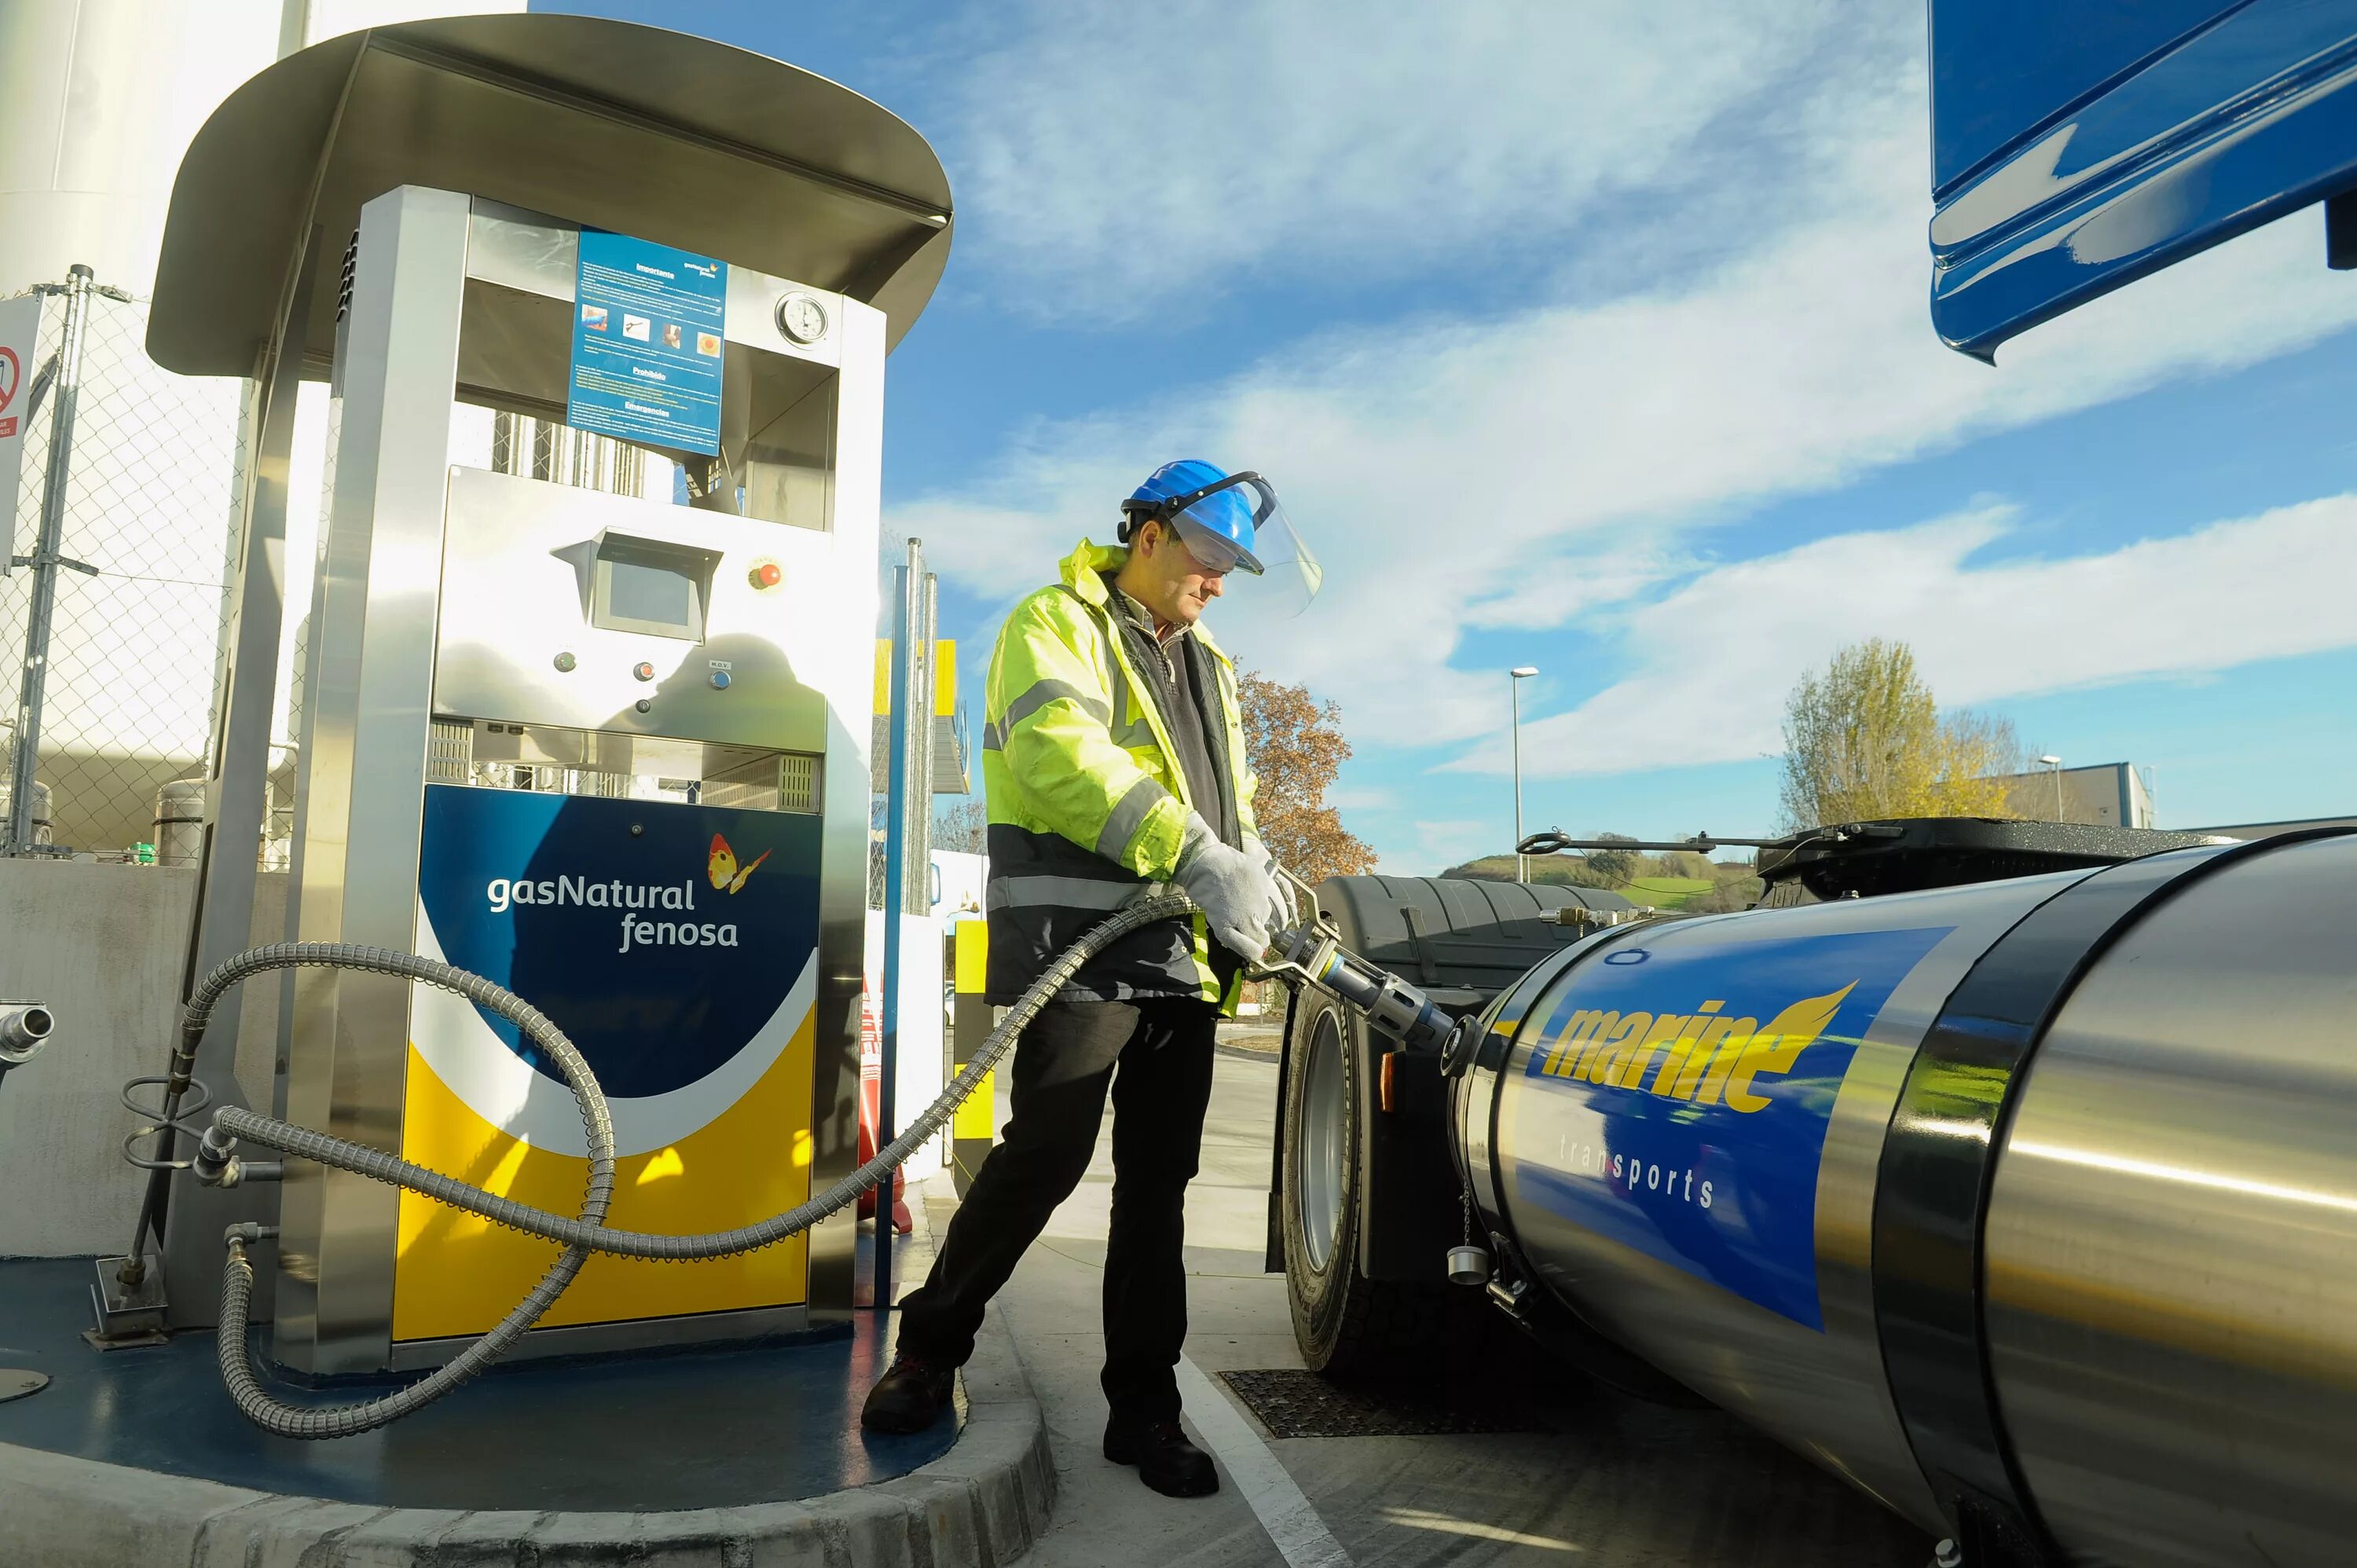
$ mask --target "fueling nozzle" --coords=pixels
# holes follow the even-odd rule
[[[1330,932],[1313,921],[1278,934],[1274,949],[1308,977],[1311,983],[1331,992],[1367,1015],[1370,1025],[1411,1048],[1437,1050],[1451,1032],[1454,1021],[1418,989],[1343,949]]]
[[[1456,1022],[1415,987],[1344,949],[1319,913],[1313,891],[1290,874],[1280,871],[1279,883],[1292,907],[1288,925],[1273,939],[1269,957],[1259,972],[1297,978],[1330,992],[1366,1015],[1371,1026],[1412,1049],[1438,1050],[1448,1038]]]

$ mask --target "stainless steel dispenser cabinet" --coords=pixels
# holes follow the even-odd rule
[[[884,359],[937,278],[948,239],[947,188],[920,137],[870,102],[785,66],[679,35],[577,17],[515,16],[385,28],[293,56],[233,96],[198,139],[177,188],[151,345],[167,364],[220,369],[225,296],[267,324],[248,332],[263,455],[248,493],[249,557],[280,528],[294,377],[329,380],[328,475],[299,681],[290,879],[285,930],[253,931],[253,845],[268,746],[252,743],[278,665],[276,574],[256,562],[238,577],[192,974],[258,938],[376,945],[438,957],[510,985],[578,1044],[611,1101],[621,1163],[610,1224],[667,1233],[728,1229],[792,1207],[854,1163]],[[281,1113],[562,1213],[577,1208],[587,1168],[582,1124],[565,1088],[502,1021],[455,997],[379,976],[306,970],[286,989],[275,1046]],[[296,1161],[276,1197],[176,1190],[167,1258],[176,1322],[201,1318],[227,1204],[280,1225],[271,1354],[314,1375],[426,1366],[491,1325],[546,1269],[555,1247],[379,1185]],[[737,1337],[838,1321],[852,1306],[849,1219],[759,1253],[686,1265],[594,1258],[533,1338],[544,1352]],[[262,123],[317,110],[329,119],[294,169],[311,188],[307,221],[258,216],[294,253],[281,287],[235,276],[240,247],[206,201],[264,208],[234,183]],[[235,1040],[207,1040],[222,1085]]]

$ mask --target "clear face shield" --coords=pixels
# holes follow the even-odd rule
[[[1245,471],[1189,499],[1169,519],[1179,539],[1205,570],[1252,578],[1242,601],[1260,613],[1291,617],[1307,608],[1322,585],[1322,570],[1291,524],[1272,486],[1257,474]]]

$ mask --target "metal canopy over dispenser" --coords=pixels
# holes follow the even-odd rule
[[[148,346],[172,371],[252,376],[244,529],[233,578],[189,980],[258,940],[360,943],[439,957],[511,986],[572,1036],[611,1097],[622,1161],[615,1223],[672,1233],[734,1226],[789,1207],[854,1166],[884,357],[931,294],[950,242],[947,182],[921,136],[873,102],[787,65],[697,38],[595,18],[522,16],[449,19],[358,33],[291,56],[233,93],[195,139],[173,192]],[[175,1326],[210,1321],[223,1224],[255,1218],[279,1224],[272,1356],[296,1371],[326,1376],[432,1364],[501,1315],[555,1249],[374,1184],[295,1161],[284,1186],[217,1190],[175,1182],[162,1262]],[[382,976],[307,970],[289,984],[276,1036],[276,1112],[533,1203],[569,1212],[583,1187],[582,1131],[568,1094],[502,1019]],[[852,1306],[852,1219],[749,1257],[686,1265],[596,1259],[534,1338],[554,1350],[746,1336],[839,1320]],[[254,929],[256,867],[279,657],[287,472],[298,381],[329,381],[328,473],[296,719],[292,859],[285,929]],[[238,1043],[229,1016],[205,1040],[199,1072],[227,1092]]]

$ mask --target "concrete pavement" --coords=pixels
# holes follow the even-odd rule
[[[1620,1568],[1920,1567],[1930,1561],[1931,1541],[1800,1459],[1717,1412],[1665,1410],[1572,1384],[1540,1432],[1447,1436],[1272,1439],[1217,1376],[1221,1370],[1299,1367],[1283,1278],[1261,1270],[1275,1073],[1274,1058],[1231,1049],[1219,1058],[1202,1165],[1189,1203],[1189,1359],[1210,1380],[1190,1391],[1190,1423],[1208,1447],[1221,1445],[1207,1425],[1243,1429],[1250,1447],[1220,1454],[1224,1487],[1215,1498],[1181,1501],[1157,1497],[1098,1452],[1106,1409],[1096,1380],[1103,1355],[1099,1300],[1111,1179],[1109,1118],[1089,1174],[1019,1268],[999,1304],[1019,1361],[1043,1410],[1059,1492],[1050,1522],[1024,1561],[1046,1568],[1098,1568],[1112,1563],[1230,1568],[1244,1565],[1597,1563]],[[1306,1534],[1255,1467],[1262,1454],[1275,1460],[1279,1488],[1296,1491],[1318,1527]],[[936,1227],[949,1218],[945,1186],[927,1189]],[[1221,1398],[1235,1420],[1206,1423],[1204,1400]]]
[[[10,1435],[48,1409],[67,1430],[44,1428],[54,1447],[0,1442],[0,1565],[47,1568],[552,1568],[626,1563],[667,1568],[921,1568],[1006,1563],[1019,1556],[1048,1520],[1055,1478],[1037,1405],[997,1312],[990,1315],[963,1376],[963,1424],[946,1452],[913,1468],[872,1463],[906,1438],[871,1444],[846,1427],[878,1365],[882,1326],[863,1314],[850,1338],[774,1354],[755,1350],[501,1369],[397,1428],[327,1448],[252,1437],[210,1375],[174,1382],[157,1359],[199,1344],[95,1356],[69,1328],[27,1340],[30,1303],[0,1279],[0,1361],[43,1353],[59,1382],[6,1411]],[[259,1443],[290,1465],[317,1457],[328,1466],[247,1486],[202,1470],[236,1439]],[[81,1452],[81,1415],[162,1434],[167,1451],[116,1464]],[[823,1404],[797,1409],[775,1363],[802,1354],[830,1359],[834,1375]],[[850,1466],[832,1489],[795,1492],[786,1477],[801,1461]],[[129,1380],[120,1397],[72,1404],[73,1384],[119,1373]],[[347,1479],[345,1461],[374,1480],[358,1495],[319,1496],[304,1480]],[[915,1272],[930,1260],[921,1233],[899,1256]]]

